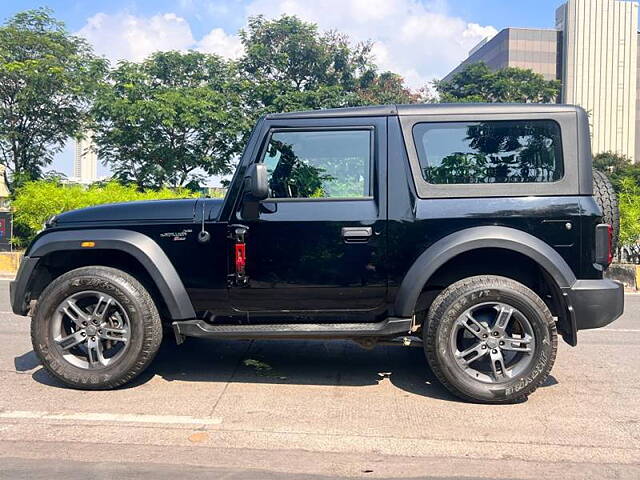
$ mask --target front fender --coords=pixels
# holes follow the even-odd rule
[[[551,246],[539,239],[523,231],[511,228],[499,226],[481,226],[470,228],[453,233],[436,242],[418,257],[403,279],[394,303],[394,314],[400,317],[412,316],[419,296],[424,286],[435,272],[444,264],[458,255],[473,250],[484,248],[500,248],[514,251],[529,257],[544,269],[561,289],[569,288],[576,282],[576,278],[572,270],[562,257]]]
[[[56,231],[41,235],[29,248],[27,261],[30,268],[21,268],[12,287],[13,306],[14,310],[21,310],[22,301],[32,274],[39,259],[55,251],[67,251],[84,249],[80,244],[85,241],[95,242],[94,250],[118,250],[133,256],[146,270],[157,287],[165,302],[172,320],[195,319],[195,313],[191,301],[177,272],[167,256],[155,241],[139,232],[117,229],[93,229],[85,230]]]

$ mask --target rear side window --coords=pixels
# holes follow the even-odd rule
[[[549,120],[518,120],[511,121],[456,122],[436,123],[419,123],[414,126],[413,134],[423,179],[432,184],[485,184],[540,183],[560,181],[564,173],[560,127],[556,122]]]
[[[370,188],[372,148],[372,129],[364,130],[341,130],[277,131],[272,134],[263,161],[266,165],[271,198],[354,198],[370,196]]]

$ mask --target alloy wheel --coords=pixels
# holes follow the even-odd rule
[[[77,367],[85,369],[100,369],[114,364],[126,352],[130,339],[130,324],[128,315],[120,303],[111,296],[105,293],[96,291],[81,291],[66,298],[57,306],[51,326],[51,333],[56,346],[66,361]]]
[[[450,346],[458,367],[469,376],[477,380],[488,383],[498,383],[507,381],[525,371],[534,359],[535,347],[535,336],[531,324],[524,314],[514,307],[501,302],[487,302],[472,306],[458,317],[451,332]]]

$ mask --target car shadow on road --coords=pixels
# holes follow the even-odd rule
[[[371,386],[387,381],[405,392],[446,401],[459,401],[443,388],[428,367],[421,348],[383,345],[367,350],[350,341],[277,340],[248,341],[232,340],[212,340],[189,338],[183,345],[177,346],[171,339],[164,342],[157,356],[148,369],[135,380],[122,388],[135,388],[158,376],[167,381],[261,383],[304,385],[349,386]],[[33,379],[42,384],[62,388],[67,388],[41,368],[32,373]],[[15,359],[16,369],[21,365],[24,370],[34,368],[35,354],[29,352]],[[543,386],[557,385],[556,379],[550,376]]]
[[[383,345],[367,350],[350,341],[279,340],[243,341],[215,341],[190,338],[184,348],[167,345],[160,353],[149,373],[162,376],[165,380],[219,381],[338,386],[371,386],[386,381],[407,392],[445,400],[455,399],[439,383],[427,366],[422,349]],[[182,359],[179,363],[174,362],[178,356]]]

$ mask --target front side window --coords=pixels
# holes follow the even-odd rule
[[[466,184],[541,183],[558,181],[564,176],[560,126],[552,120],[519,120],[512,121],[455,122],[439,123],[421,123],[414,126],[413,133],[423,178],[428,182],[434,184]]]
[[[362,130],[292,131],[276,131],[271,136],[263,161],[267,167],[270,198],[354,198],[370,196],[372,130]]]

